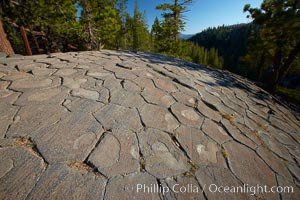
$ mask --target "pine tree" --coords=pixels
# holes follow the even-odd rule
[[[151,43],[152,49],[155,53],[159,48],[159,42],[161,31],[161,26],[159,21],[157,17],[156,17],[152,26],[151,31]]]
[[[263,46],[268,49],[271,54],[272,60],[270,64],[272,66],[269,71],[270,77],[267,89],[271,92],[274,92],[277,84],[282,80],[290,69],[292,65],[300,51],[300,22],[299,24],[300,14],[299,10],[300,8],[300,0],[264,0],[260,8],[251,8],[249,4],[245,5],[244,10],[245,12],[249,12],[250,16],[255,20],[252,22],[260,26],[259,37],[260,40],[263,41]]]
[[[158,5],[156,8],[163,11],[162,15],[164,19],[162,23],[162,29],[161,29],[164,34],[164,38],[165,40],[164,44],[168,44],[167,45],[162,47],[161,51],[166,51],[170,54],[178,54],[179,46],[179,33],[184,30],[184,27],[185,23],[183,19],[183,13],[188,11],[187,6],[191,4],[193,0],[173,0],[173,3],[167,3]]]
[[[118,16],[120,18],[118,18],[120,26],[121,26],[120,29],[117,34],[116,41],[117,49],[127,49],[127,38],[126,21],[128,14],[126,11],[127,7],[127,0],[117,0],[116,4]]]
[[[184,12],[188,11],[187,9],[187,5],[190,5],[192,2],[192,0],[173,0],[173,2],[172,4],[168,3],[158,5],[156,8],[164,11],[164,13],[162,15],[164,18],[170,22],[171,34],[172,38],[176,41],[178,41],[179,37],[179,33],[184,30],[184,24],[183,16],[182,16]]]
[[[116,9],[116,1],[104,0],[81,0],[80,5],[83,9],[80,21],[84,25],[85,29],[85,38],[87,42],[89,49],[100,49],[104,47],[109,48],[117,48],[116,38],[118,33],[121,28],[121,24],[120,22],[118,13]]]
[[[84,37],[87,49],[91,50],[92,49],[96,49],[97,46],[99,42],[98,40],[97,29],[95,21],[95,15],[96,17],[98,7],[97,6],[97,1],[95,0],[80,0],[79,3],[79,5],[82,9],[80,20],[81,23],[84,27]]]
[[[149,44],[150,36],[148,31],[148,27],[146,18],[146,14],[145,10],[143,15],[139,10],[138,4],[138,0],[136,0],[135,5],[134,13],[131,26],[132,30],[132,48],[136,50],[141,50],[146,51],[150,49]]]
[[[81,28],[76,20],[76,15],[77,11],[74,5],[73,0],[42,0],[31,1],[27,0],[16,0],[12,1],[8,0],[4,0],[3,8],[3,15],[6,20],[11,24],[15,24],[19,27],[23,37],[25,46],[29,55],[30,49],[27,39],[27,33],[29,32],[32,40],[34,43],[38,51],[40,52],[40,47],[32,31],[38,32],[43,35],[45,41],[45,48],[51,51],[68,51],[70,43],[78,43],[78,38],[80,38]]]
[[[82,30],[83,28],[76,19],[77,10],[72,0],[46,0],[42,6],[40,16],[45,17],[44,24],[47,39],[50,43],[50,48],[53,51],[61,50],[62,51],[69,51],[69,44],[76,44],[80,43],[82,39],[81,36]]]
[[[96,18],[96,23],[99,24],[100,29],[99,27],[100,40],[99,47],[101,48],[105,46],[108,48],[116,48],[116,46],[117,46],[115,42],[116,40],[117,34],[121,28],[121,25],[119,24],[117,12],[115,8],[115,4],[113,2],[105,5],[99,14]]]

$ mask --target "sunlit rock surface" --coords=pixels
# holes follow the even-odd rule
[[[184,61],[153,54],[138,52],[105,51],[97,52],[60,53],[27,57],[0,58],[0,199],[295,199],[299,198],[300,174],[299,164],[300,160],[300,123],[290,110],[270,95],[250,82],[230,73],[211,69]],[[254,194],[250,187],[259,185],[270,190],[274,186],[293,186],[293,193],[262,192]],[[232,189],[246,187],[249,191],[231,192],[223,192],[226,186]],[[220,194],[214,186],[222,186]]]

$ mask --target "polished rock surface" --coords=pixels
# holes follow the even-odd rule
[[[251,82],[231,73],[213,69],[161,55],[139,52],[102,50],[102,51],[59,53],[26,57],[21,56],[8,58],[0,57],[0,199],[299,199],[300,193],[300,123],[291,110],[272,96]],[[253,187],[258,186],[266,187],[268,191],[272,188],[283,189],[288,186],[293,187],[293,192],[253,192]],[[232,189],[246,187],[246,191],[234,192],[223,192],[226,186]],[[221,190],[214,192],[216,185]]]

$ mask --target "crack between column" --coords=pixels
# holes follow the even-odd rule
[[[128,67],[121,64],[124,63],[124,62],[120,63],[117,63],[116,66],[127,70],[132,70],[133,68],[132,67]],[[130,61],[125,61],[128,62]]]
[[[65,103],[67,100],[68,99],[64,99],[59,105],[66,109],[66,111],[71,112],[69,113],[73,112],[65,105]]]
[[[83,161],[83,163],[90,167],[95,174],[99,174],[106,178],[107,180],[108,178],[108,177],[99,171],[97,167],[92,163],[88,160],[91,155],[99,145],[106,135],[108,135],[111,130],[105,130],[105,129],[102,125],[96,118],[93,114],[92,115],[100,125],[101,125],[104,132],[103,133],[93,147],[89,153]]]
[[[243,181],[233,172],[231,166],[230,168],[230,164],[229,161],[228,156],[223,155],[226,154],[226,151],[224,147],[222,146],[224,145],[220,145],[222,153],[222,155],[225,160],[227,167],[232,175],[236,178],[239,183],[240,181],[240,184],[244,185]]]
[[[134,107],[138,114],[140,121],[140,122],[144,129],[146,129],[146,125],[143,120],[140,112],[138,109],[139,108]]]
[[[281,175],[275,171],[263,158],[257,151],[258,150],[255,150],[255,154],[264,162],[273,173],[275,173],[275,175]]]
[[[196,176],[195,179],[199,186],[201,190],[202,191],[204,191],[202,193],[204,197],[205,200],[209,200],[207,195],[206,192],[205,192],[203,187],[199,180],[198,180]]]
[[[105,199],[107,191],[107,187],[110,180],[110,178],[108,178],[105,184],[104,188],[103,195],[102,199]]]
[[[143,154],[141,150],[141,147],[140,142],[138,136],[136,132],[135,133],[134,131],[137,142],[139,150],[139,158],[140,172],[146,172],[145,165],[145,159]]]
[[[28,197],[32,192],[36,186],[37,186],[40,181],[41,178],[46,171],[48,167],[48,165],[45,166],[45,167],[38,178],[34,185],[27,194],[24,199],[28,199]]]
[[[246,144],[245,144],[234,137],[223,123],[221,121],[221,124],[219,124],[233,140],[234,141],[252,150],[253,150],[251,147]],[[256,143],[246,136],[240,132],[241,135],[245,137],[251,141],[255,144],[256,144]]]
[[[279,187],[279,184],[278,175],[275,175],[275,176],[277,187]],[[280,200],[284,200],[283,199],[282,193],[279,193]]]

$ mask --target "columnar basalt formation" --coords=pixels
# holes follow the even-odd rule
[[[0,199],[297,199],[300,195],[300,144],[300,122],[288,108],[266,92],[249,81],[227,72],[213,69],[176,59],[154,54],[139,52],[102,50],[98,52],[59,53],[26,57],[0,58]],[[254,194],[250,191],[232,192],[213,192],[214,186],[227,186],[231,188],[257,186],[258,184],[269,189],[281,186],[293,186],[293,193],[262,192]]]

